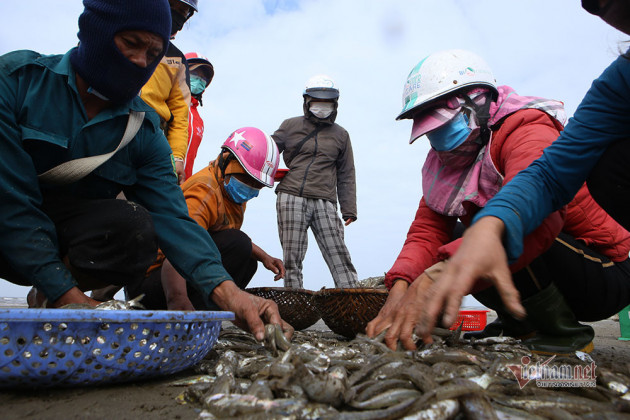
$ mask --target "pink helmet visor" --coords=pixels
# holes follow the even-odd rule
[[[459,113],[461,106],[457,97],[452,97],[448,99],[437,103],[431,108],[423,112],[419,112],[413,119],[413,123],[411,135],[409,143],[412,143],[421,136],[437,129],[450,121]]]
[[[268,187],[273,187],[274,179],[279,163],[279,151],[273,139],[261,130],[253,127],[245,127],[234,131],[223,144],[221,148],[230,150],[249,175]]]
[[[437,129],[452,120],[461,110],[462,106],[466,103],[462,96],[456,95],[433,102],[432,106],[423,111],[417,112],[413,119],[413,125],[409,143],[412,143],[421,136]],[[475,98],[490,91],[485,88],[475,88],[464,93],[472,98]]]

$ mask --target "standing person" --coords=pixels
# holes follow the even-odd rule
[[[440,282],[417,296],[417,304],[422,305],[426,301],[425,310],[406,316],[400,314],[398,321],[405,332],[419,323],[419,332],[427,341],[439,313],[445,308],[445,324],[455,318],[462,297],[479,278],[486,278],[495,286],[507,311],[519,319],[530,316],[507,272],[507,265],[519,257],[523,250],[523,237],[533,230],[546,215],[570,201],[585,181],[595,200],[626,229],[630,229],[630,177],[628,173],[630,126],[628,119],[630,111],[630,55],[627,51],[615,60],[592,85],[558,140],[545,150],[544,155],[523,171],[474,218],[474,224],[466,233],[460,250],[453,256]],[[574,294],[583,298],[592,307],[602,307],[611,315],[630,303],[629,281],[598,279],[600,281],[574,286]],[[590,13],[598,16],[613,27],[630,35],[630,3],[625,0],[582,0],[582,6]]]
[[[42,55],[32,51],[16,51],[0,56],[0,203],[0,277],[17,284],[34,286],[37,290],[33,300],[39,305],[59,307],[72,303],[97,304],[83,292],[115,281],[122,286],[141,279],[155,257],[158,245],[172,264],[201,295],[208,306],[234,311],[237,324],[251,331],[260,340],[264,337],[264,323],[283,323],[287,335],[291,335],[292,328],[282,321],[274,302],[258,298],[239,289],[222,266],[219,252],[207,233],[188,216],[186,204],[172,167],[170,147],[159,127],[158,117],[137,95],[165,54],[169,41],[171,17],[168,2],[164,0],[84,0],[84,10],[79,19],[79,45],[63,55]],[[115,199],[123,191],[128,200]]]
[[[176,173],[180,184],[185,180],[184,165],[188,142],[188,115],[191,102],[191,96],[188,70],[185,55],[170,41],[166,53],[150,79],[141,91],[141,98],[156,111],[161,120],[161,126],[165,133],[172,151],[172,156]],[[171,41],[174,37],[182,29],[184,24],[198,9],[198,0],[169,0],[172,18]]]
[[[407,347],[413,347],[411,331],[401,330],[399,319],[406,314],[418,314],[423,307],[414,299],[434,282],[439,282],[447,260],[459,247],[462,238],[453,240],[456,222],[460,220],[466,226],[497,192],[510,186],[515,175],[542,154],[543,150],[557,138],[565,120],[562,103],[537,97],[522,97],[507,86],[496,86],[491,70],[480,57],[467,51],[449,50],[429,55],[411,71],[404,89],[403,110],[398,118],[413,118],[411,143],[425,133],[432,147],[423,166],[423,197],[400,255],[384,281],[391,290],[386,303],[376,319],[368,327],[368,335],[374,335],[389,327],[385,340],[394,349],[399,337]],[[623,283],[630,285],[630,234],[597,205],[584,184],[566,209],[566,217],[560,212],[554,212],[525,239],[524,252],[510,267],[510,278],[518,290],[529,315],[525,320],[514,319],[504,307],[496,291],[489,282],[479,281],[471,290],[475,298],[498,313],[497,321],[488,325],[481,335],[486,336],[502,334],[524,338],[523,343],[537,353],[569,354],[579,350],[592,350],[593,328],[578,322],[606,318],[626,305],[628,292],[607,299],[612,305],[602,306],[590,300],[612,292],[624,291]]]
[[[233,132],[223,144],[219,156],[205,168],[195,174],[182,185],[190,216],[205,230],[219,249],[223,266],[239,288],[245,289],[255,273],[259,261],[269,270],[275,274],[274,280],[283,278],[285,271],[282,261],[269,255],[254,243],[241,229],[247,202],[256,197],[264,186],[272,188],[279,161],[279,153],[274,141],[262,131],[253,127],[244,127]],[[208,309],[201,294],[193,288],[187,288],[185,279],[176,272],[160,251],[157,262],[151,267],[144,281],[126,288],[128,296],[136,296],[145,293],[142,303],[147,309],[189,310]]]
[[[357,220],[355,170],[351,142],[347,131],[335,122],[337,114],[339,91],[334,81],[326,75],[317,75],[308,80],[303,95],[304,101],[303,110],[305,115],[285,120],[272,136],[275,140],[289,170],[276,188],[278,228],[286,270],[285,287],[303,288],[302,263],[307,250],[307,228],[311,228],[337,288],[357,288],[357,274],[344,241],[344,226],[337,213],[337,197],[340,205],[342,217],[346,226]]]
[[[205,90],[210,84],[214,76],[214,68],[207,58],[195,52],[190,52],[185,54],[190,74],[190,82],[192,98],[189,111],[188,146],[185,159],[184,171],[186,180],[192,176],[195,158],[204,133],[204,123],[198,111],[198,106],[203,106],[202,97]]]

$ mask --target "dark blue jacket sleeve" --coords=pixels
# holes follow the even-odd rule
[[[60,259],[59,254],[55,227],[49,217],[41,211],[42,198],[36,172],[32,159],[22,146],[22,137],[17,114],[18,104],[25,92],[20,91],[17,73],[9,73],[3,62],[0,62],[0,219],[0,256],[9,262],[12,268],[25,279],[29,281],[43,293],[52,302],[77,284]]]
[[[594,166],[610,144],[617,141],[630,139],[630,61],[622,55],[610,65],[599,78],[595,80],[565,129],[557,140],[545,150],[543,156],[521,172],[496,195],[476,216],[474,221],[485,216],[494,216],[499,218],[505,223],[506,231],[504,242],[510,263],[515,261],[523,251],[523,238],[540,224],[548,214],[560,208],[570,202],[586,179]]]

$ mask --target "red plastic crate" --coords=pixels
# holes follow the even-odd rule
[[[462,331],[479,331],[484,329],[486,325],[487,321],[487,314],[488,310],[461,310],[456,321],[449,329],[453,330],[457,329],[463,322]]]

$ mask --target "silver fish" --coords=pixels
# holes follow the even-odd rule
[[[237,353],[231,350],[226,350],[220,357],[215,367],[215,374],[217,377],[225,375],[229,375],[234,376],[238,366],[240,357]]]
[[[273,394],[266,380],[257,380],[252,382],[251,386],[248,389],[246,393],[248,394],[264,400],[265,399],[269,400],[273,399]]]
[[[422,394],[418,390],[405,388],[396,388],[387,390],[370,398],[370,399],[362,401],[353,400],[348,402],[348,405],[354,408],[361,409],[370,409],[370,410],[390,407],[412,398],[415,399]]]
[[[306,402],[298,400],[286,399],[276,399],[272,400],[260,399],[251,395],[227,394],[215,394],[208,397],[204,400],[204,404],[207,410],[216,416],[222,417],[233,418],[237,416],[250,415],[263,412],[269,415],[283,415],[288,416],[297,411],[301,410],[305,407]]]
[[[360,288],[378,288],[382,289],[386,287],[384,283],[385,276],[378,276],[376,277],[369,277],[365,279],[359,281],[358,284]]]
[[[94,308],[97,310],[126,310],[139,309],[144,310],[146,309],[140,302],[144,296],[144,294],[142,294],[128,301],[112,300],[107,301],[99,304]]]
[[[298,365],[296,372],[300,380],[300,384],[311,401],[328,404],[334,407],[338,407],[342,404],[344,395],[348,386],[347,372],[342,366],[337,366],[330,368],[330,370],[324,373],[314,374],[303,365]]]
[[[533,413],[523,410],[494,403],[491,404],[495,411],[496,415],[499,420],[546,420],[546,418]]]
[[[115,300],[115,299],[100,303],[95,306],[90,305],[86,303],[73,303],[65,305],[60,307],[60,309],[68,309],[79,310],[83,309],[98,310],[126,310],[139,309],[143,310],[147,309],[139,301],[145,296],[142,294],[137,297],[128,301]]]
[[[458,400],[452,399],[445,400],[432,404],[427,408],[417,411],[402,418],[402,420],[433,420],[444,419],[444,420],[453,418],[458,412],[460,407]]]
[[[210,375],[196,375],[194,376],[174,381],[167,384],[170,386],[187,386],[202,383],[211,383],[216,380],[216,376]]]
[[[353,387],[346,392],[345,399],[346,403],[353,401],[365,401],[386,390],[393,389],[415,389],[414,384],[407,380],[401,379],[387,379],[383,380],[373,379],[374,380],[367,381]]]
[[[431,349],[420,351],[416,353],[416,358],[421,361],[431,364],[439,362],[464,363],[468,363],[478,365],[486,364],[489,360],[471,353],[465,350],[457,348],[442,348],[440,349]]]
[[[471,395],[465,395],[459,398],[459,401],[468,420],[499,420],[496,413],[486,396],[477,394],[473,394]]]
[[[399,418],[408,412],[415,403],[416,399],[412,397],[390,407],[382,409],[362,411],[340,412],[337,418],[340,420],[372,420],[395,419]]]
[[[585,398],[568,395],[556,392],[549,394],[542,394],[534,396],[492,397],[499,403],[511,407],[518,408],[534,412],[539,409],[556,407],[561,408],[570,412],[583,413],[598,411],[605,411],[610,408],[610,405],[598,402]]]

